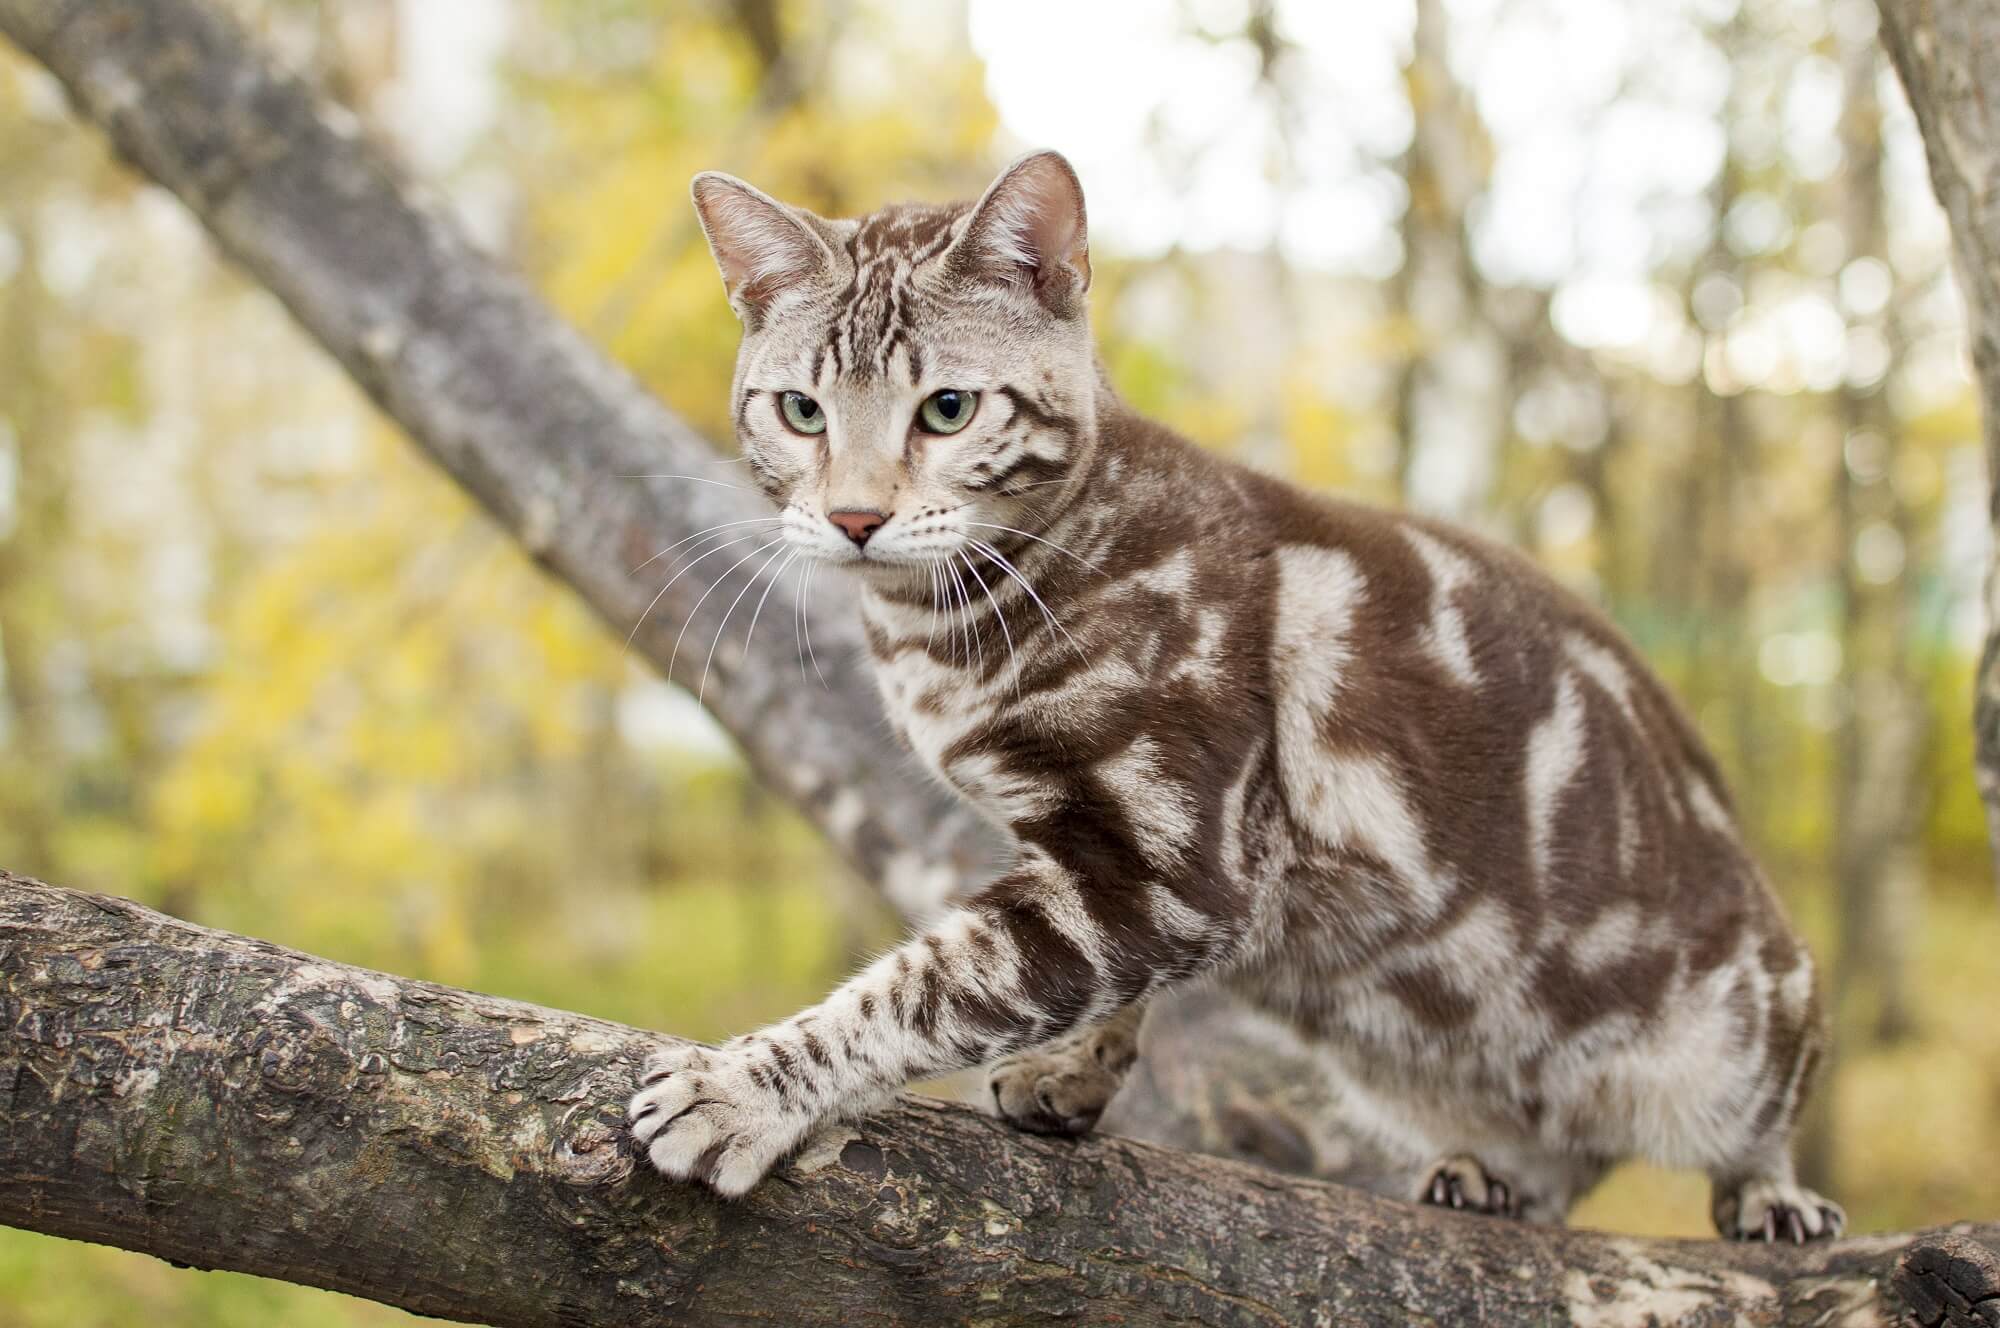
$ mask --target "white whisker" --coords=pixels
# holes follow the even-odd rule
[[[965,641],[965,668],[971,668],[973,660],[973,646],[970,621],[969,617],[961,607],[954,607],[953,611]],[[957,592],[959,606],[969,604],[962,578],[951,564],[947,563],[945,567]]]
[[[962,667],[960,663],[960,652],[963,641],[962,625],[956,614],[956,605],[947,566],[941,559],[938,564],[938,575],[941,611],[950,651],[950,663],[953,668]],[[964,645],[966,662],[970,659],[969,643]]]
[[[674,479],[707,484],[717,487],[747,492],[753,491],[746,486],[738,485],[705,477],[677,474],[634,473],[617,475],[618,478],[639,479]]]
[[[708,597],[724,584],[728,576],[760,554],[782,542],[782,536],[754,549],[723,572],[704,592],[688,615],[676,640],[667,669],[667,677],[672,678],[679,650],[687,632]],[[753,539],[759,536],[753,535],[745,538]]]
[[[1030,596],[1052,628],[1060,633],[1067,639],[1080,660],[1087,660],[1079,645],[1068,631],[1056,618],[1041,597],[1021,573],[993,546],[982,541],[970,540],[972,547],[998,566],[1017,583]]]
[[[700,562],[717,552],[759,537],[762,532],[753,532],[729,539],[708,549],[682,566],[653,597],[629,634],[624,648],[628,651],[647,618],[674,583]]]
[[[1061,553],[1100,575],[1108,578],[1109,574],[1104,572],[1095,564],[1060,545],[1036,535],[1010,527],[991,523],[967,522],[968,526],[994,529],[1016,534],[1045,545]]]
[[[1014,688],[1017,699],[1020,693],[1021,673],[1018,658],[1011,637],[1011,630],[995,597],[964,550],[960,549],[957,554],[986,595],[998,621],[1007,645],[1010,663],[1014,677]]]
[[[1018,485],[1012,485],[1001,488],[995,491],[1002,495],[1011,496],[1034,488],[1071,483],[1073,477],[1067,476],[1058,478]]]
[[[697,692],[698,703],[704,700],[706,682],[719,644],[725,633],[727,624],[737,607],[764,574],[778,559],[796,551],[780,549],[769,557],[752,575],[744,587],[730,604],[716,630],[715,636],[705,660],[702,676]]]
[[[814,670],[825,688],[830,689],[830,685],[819,665],[811,641],[809,615],[805,611],[802,594],[801,615],[805,625],[804,638],[807,653],[812,662]],[[806,595],[809,595],[810,581],[819,564],[815,561],[808,566],[805,579]]]
[[[958,583],[965,617],[969,633],[973,635],[978,652],[980,673],[984,675],[986,668],[984,657],[984,640],[983,631],[977,621],[976,612],[963,578],[953,565],[954,578]]]
[[[630,575],[634,575],[682,546],[724,529],[762,523],[773,523],[781,521],[782,517],[762,517],[722,523],[710,527],[675,542],[632,569]]]
[[[941,582],[940,560],[932,559],[928,564],[932,593],[930,622],[925,647],[927,655],[935,639],[939,601],[939,589]]]
[[[787,570],[804,555],[802,550],[793,550],[773,575],[754,609],[743,643],[743,648],[747,656],[751,641],[763,607]]]
[[[941,573],[944,578],[944,597],[946,617],[946,626],[952,645],[952,662],[954,667],[969,667],[971,660],[971,648],[969,639],[965,636],[963,620],[958,611],[954,585],[949,567],[941,567]]]
[[[806,590],[814,563],[808,559],[801,567],[798,590],[795,595],[794,615],[795,623],[795,647],[802,685],[808,681],[806,673],[806,652],[801,633],[803,625]]]

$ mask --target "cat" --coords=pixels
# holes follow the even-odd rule
[[[1612,626],[1520,556],[1448,525],[1307,493],[1198,449],[1123,405],[1095,356],[1086,309],[1091,272],[1081,183],[1064,157],[1044,150],[1015,161],[975,204],[891,206],[859,220],[825,220],[718,172],[695,177],[693,201],[743,331],[730,401],[753,482],[779,507],[787,546],[855,573],[868,648],[895,734],[935,773],[1014,839],[1011,868],[805,1012],[717,1047],[680,1046],[649,1062],[628,1112],[632,1133],[659,1171],[740,1196],[823,1121],[864,1108],[910,1081],[986,1064],[995,1111],[1031,1132],[1086,1133],[1134,1061],[1146,1001],[1179,983],[1217,982],[1324,1047],[1355,1127],[1394,1160],[1393,1186],[1415,1201],[1554,1222],[1619,1159],[1706,1171],[1717,1229],[1735,1239],[1836,1237],[1843,1211],[1795,1180],[1789,1140],[1824,1044],[1811,960],[1739,837],[1719,771],[1684,714]]]

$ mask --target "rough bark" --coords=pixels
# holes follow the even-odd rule
[[[1966,302],[1971,355],[1981,399],[1989,477],[1995,485],[1990,512],[1996,532],[1987,582],[1988,629],[1975,698],[1976,763],[1994,854],[2000,860],[2000,8],[1986,0],[1878,0],[1884,40],[1899,74],[1924,138],[1933,186],[1949,220],[1957,279]]]
[[[728,1203],[635,1166],[618,1109],[654,1036],[606,1022],[352,968],[169,918],[123,900],[66,891],[0,872],[0,1222],[349,1292],[431,1315],[499,1325],[789,1324],[1116,1323],[1885,1324],[1921,1305],[1927,1322],[1990,1323],[2000,1295],[2000,1226],[1866,1238],[1807,1249],[1625,1239],[1422,1209],[1331,1186],[1112,1137],[1072,1143],[1021,1135],[964,1107],[906,1097],[863,1121],[829,1130],[745,1200]]]
[[[201,0],[0,0],[0,31],[62,79],[80,113],[106,130],[123,156],[186,203],[233,261],[270,290],[412,438],[553,573],[575,587],[621,637],[645,616],[633,645],[678,682],[695,684],[707,652],[673,650],[679,627],[750,543],[698,564],[646,611],[675,562],[631,573],[651,555],[711,526],[769,514],[700,436],[554,314],[518,278],[475,248],[441,202],[409,183],[348,115],[275,66],[224,13]],[[830,691],[801,685],[793,631],[772,631],[743,650],[732,635],[717,651],[703,696],[765,783],[801,807],[863,872],[907,910],[930,906],[986,862],[994,845],[967,812],[912,775],[888,735],[864,672],[829,666]],[[822,662],[853,657],[860,633],[843,589],[822,576],[804,609]],[[782,624],[796,605],[791,585],[779,585],[763,612]],[[630,475],[696,476],[696,481],[636,481]]]

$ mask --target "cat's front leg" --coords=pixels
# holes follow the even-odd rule
[[[632,1130],[656,1168],[675,1178],[699,1181],[726,1195],[742,1194],[823,1121],[863,1110],[912,1080],[973,1067],[1065,1036],[1141,1001],[1168,982],[1194,975],[1217,961],[1229,929],[1192,929],[1187,910],[1174,910],[1175,928],[1155,927],[1144,912],[1121,917],[1114,933],[1085,902],[1088,884],[1046,861],[1019,866],[925,932],[874,963],[815,1008],[718,1048],[678,1047],[654,1059],[629,1107]]]

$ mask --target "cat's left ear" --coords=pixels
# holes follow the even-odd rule
[[[1032,291],[1051,312],[1066,317],[1081,312],[1091,276],[1083,190],[1074,169],[1059,152],[1044,150],[1025,155],[1006,169],[980,199],[961,238],[955,243],[950,262],[968,275],[1019,285]]]

